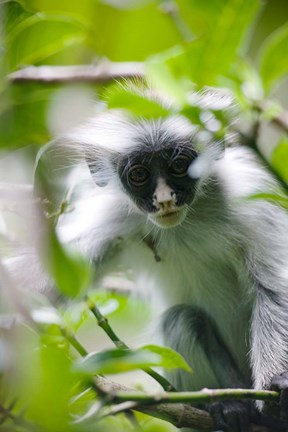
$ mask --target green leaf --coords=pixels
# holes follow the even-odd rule
[[[226,87],[232,90],[239,103],[245,108],[250,108],[251,104],[253,105],[257,102],[263,99],[264,93],[262,82],[258,72],[255,66],[246,58],[238,58],[232,67],[230,73],[220,78],[220,83],[224,88]]]
[[[288,196],[284,196],[275,194],[267,193],[261,193],[257,194],[254,194],[249,196],[248,198],[253,200],[258,199],[262,200],[266,200],[281,206],[288,209]]]
[[[288,182],[288,137],[283,137],[273,151],[272,160],[272,164],[273,166],[282,177],[284,180]]]
[[[93,420],[98,415],[99,405],[99,401],[96,400],[95,390],[91,388],[86,389],[82,391],[83,387],[78,386],[81,388],[76,388],[76,394],[71,398],[70,405],[71,414],[73,415],[74,419],[78,424],[88,419]],[[99,431],[95,428],[95,432]],[[79,394],[79,389],[81,391]]]
[[[177,104],[181,106],[185,105],[187,100],[186,92],[193,89],[193,85],[190,79],[188,78],[190,69],[187,57],[186,56],[186,49],[180,46],[176,46],[166,51],[150,57],[146,62],[145,67],[148,80],[152,85],[155,88],[167,95]]]
[[[19,1],[7,1],[3,7],[2,5],[2,11],[6,10],[5,11],[5,18],[3,21],[3,23],[5,30],[6,35],[9,34],[12,29],[22,21],[31,16],[31,12],[29,12],[21,5]],[[4,31],[3,34],[4,36]]]
[[[53,344],[46,344],[46,340],[36,349],[32,350],[30,362],[24,363],[25,371],[23,373],[25,380],[25,387],[22,396],[26,403],[26,412],[28,419],[36,422],[39,430],[54,431],[69,431],[69,412],[70,392],[76,381],[76,377],[71,371],[71,361],[67,352],[67,347],[60,348]],[[49,410],[46,409],[49,405]]]
[[[155,353],[147,351],[146,352],[139,350],[130,350],[112,349],[114,350],[109,350],[99,353],[92,353],[90,354],[76,366],[76,369],[86,374],[116,374],[138,369],[146,369],[152,366],[161,366],[161,356]]]
[[[199,41],[199,46],[191,47],[189,54],[189,58],[192,62],[193,74],[192,79],[201,86],[206,85],[218,85],[218,76],[227,74],[238,56],[243,44],[244,39],[260,6],[260,2],[256,0],[249,1],[245,0],[229,0],[224,2],[222,7],[216,15],[214,25],[204,39]],[[196,61],[193,59],[196,55]]]
[[[190,368],[181,355],[169,348],[152,345],[147,345],[135,350],[114,349],[99,353],[91,353],[75,367],[83,373],[94,374],[116,374],[138,369],[146,369],[150,367],[163,367],[169,369],[180,368],[190,372]]]
[[[177,432],[178,430],[171,424],[162,420],[157,419],[150,417],[147,416],[143,425],[143,430],[146,432]]]
[[[168,369],[174,368],[178,368],[191,372],[191,368],[190,367],[181,355],[172,349],[171,348],[155,345],[145,345],[138,350],[141,352],[149,352],[154,353],[160,355],[162,359],[161,362],[161,366]]]
[[[263,43],[259,54],[258,61],[260,71],[266,91],[270,92],[279,79],[283,78],[284,76],[288,74],[288,24],[285,24],[283,27],[279,28],[270,35]]]
[[[72,18],[77,21],[87,25],[92,21],[93,23],[93,12],[95,9],[95,2],[90,0],[81,0],[81,2],[68,0],[21,0],[21,1],[27,9],[36,13],[56,14]]]
[[[66,296],[75,297],[82,293],[87,286],[88,286],[91,279],[89,264],[80,253],[63,246],[59,241],[54,231],[50,229],[47,236],[46,242],[46,264],[50,273],[54,278],[60,292]]]
[[[12,70],[23,65],[40,62],[55,53],[69,46],[82,43],[86,37],[85,30],[81,24],[74,20],[65,16],[57,15],[48,15],[43,13],[39,13],[30,16],[13,27],[7,37],[7,45],[9,52],[9,62]]]
[[[190,82],[191,89],[191,81],[199,87],[207,86],[215,86],[219,85],[221,76],[228,74],[232,66],[236,61],[243,45],[244,36],[245,36],[259,7],[259,0],[253,0],[248,2],[245,0],[227,0],[220,2],[217,12],[215,10],[214,24],[209,30],[198,39],[184,46],[173,49],[155,56],[149,61],[147,66],[150,80],[158,85],[164,91],[171,86],[174,89],[173,94],[177,99],[177,89],[176,79],[180,88],[179,102],[185,100],[185,95],[183,98],[183,89],[187,90]]]
[[[159,52],[172,46],[180,41],[180,36],[178,35],[170,21],[158,5],[158,0],[137,0],[137,4],[134,4],[136,0],[108,0],[105,2],[98,0],[83,0],[79,1],[63,0],[23,0],[27,6],[31,9],[51,14],[57,14],[72,17],[78,21],[89,25],[89,29],[86,42],[92,52],[87,51],[89,56],[86,62],[93,62],[95,57],[104,56],[114,61],[139,61],[144,60],[149,54]]]
[[[144,61],[148,55],[154,54],[162,51],[178,43],[181,39],[170,22],[155,1],[145,1],[141,7],[128,10],[118,9],[108,5],[99,2],[95,2],[94,20],[91,26],[91,30],[89,43],[98,55],[103,55],[114,61]],[[119,1],[119,5],[123,2]]]
[[[146,97],[144,91],[142,95],[139,91],[133,91],[133,88],[118,85],[110,88],[107,94],[108,106],[110,108],[121,108],[129,110],[133,114],[137,116],[144,117],[148,119],[162,117],[169,115],[169,110],[165,108],[162,104],[155,99],[149,99],[148,96]]]
[[[95,416],[95,420],[92,419],[92,427],[84,428],[79,431],[82,432],[88,431],[95,432],[135,432],[135,427],[131,424],[131,420],[128,420],[127,416],[119,414],[116,416],[110,416],[102,418],[98,415],[98,417]],[[143,432],[147,432],[144,429]],[[162,430],[158,432],[163,432]],[[137,426],[136,431],[138,427]]]
[[[52,96],[56,88],[52,86],[47,86],[37,83],[27,83],[24,85],[14,85],[9,87],[6,91],[0,94],[0,146],[18,147],[22,147],[28,144],[42,144],[47,142],[51,138],[47,130],[47,103]]]
[[[193,105],[189,106],[183,107],[185,108],[181,110],[181,114],[189,119],[193,124],[202,126],[201,115],[201,111],[200,107]]]

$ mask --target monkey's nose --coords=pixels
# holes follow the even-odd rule
[[[174,192],[169,186],[165,184],[161,184],[161,186],[159,185],[156,189],[153,196],[153,205],[158,209],[164,210],[168,210],[170,208],[175,205],[176,200],[176,196]]]
[[[158,204],[165,205],[173,201],[173,197],[174,195],[173,191],[169,188],[166,189],[162,189],[158,191],[157,190],[153,196],[153,198]]]

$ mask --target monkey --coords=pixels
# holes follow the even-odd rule
[[[162,342],[181,354],[193,370],[193,374],[180,370],[169,374],[169,378],[177,390],[198,390],[203,388],[248,387],[263,389],[278,388],[285,399],[287,384],[288,356],[288,216],[286,211],[274,202],[252,197],[263,192],[270,194],[279,193],[278,183],[261,164],[251,150],[236,143],[225,149],[225,142],[179,115],[149,120],[130,115],[118,109],[97,114],[83,125],[59,138],[38,160],[38,168],[52,152],[54,162],[57,151],[63,156],[63,148],[70,154],[66,161],[69,166],[67,177],[74,188],[67,192],[75,200],[74,210],[59,217],[58,232],[61,241],[75,244],[90,260],[99,279],[114,269],[132,269],[138,289],[148,294],[156,308],[162,311],[159,328]],[[245,432],[249,430],[249,408],[246,403],[226,401],[208,407],[215,421],[215,429],[230,432]],[[47,177],[54,182],[53,161],[47,172]],[[49,282],[41,280],[41,290]],[[57,190],[58,204],[62,192]]]

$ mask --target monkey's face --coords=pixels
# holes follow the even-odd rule
[[[173,227],[183,222],[187,213],[188,207],[194,198],[197,180],[189,178],[188,169],[197,155],[194,149],[182,147],[170,148],[169,147],[162,150],[152,152],[132,153],[120,161],[118,165],[118,170],[123,186],[140,210],[148,214],[148,218],[156,225],[164,228]]]

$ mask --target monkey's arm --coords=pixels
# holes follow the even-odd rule
[[[258,285],[251,329],[251,358],[254,387],[257,389],[272,389],[280,392],[280,408],[275,404],[265,404],[265,411],[278,416],[288,425],[288,318],[288,298],[287,293],[275,292]],[[262,409],[264,405],[263,402],[257,401],[257,408]]]
[[[255,296],[251,328],[251,361],[254,385],[255,388],[269,389],[277,377],[277,382],[282,384],[278,386],[278,390],[288,389],[287,380],[278,377],[288,370],[288,266],[287,262],[288,240],[288,216],[285,210],[273,204],[264,201],[253,204],[259,217],[254,214],[254,238],[250,243],[250,254],[248,260],[248,265],[255,289]]]
[[[288,293],[278,293],[258,285],[257,290],[251,330],[251,357],[255,388],[269,388],[273,377],[282,373],[288,370]]]

